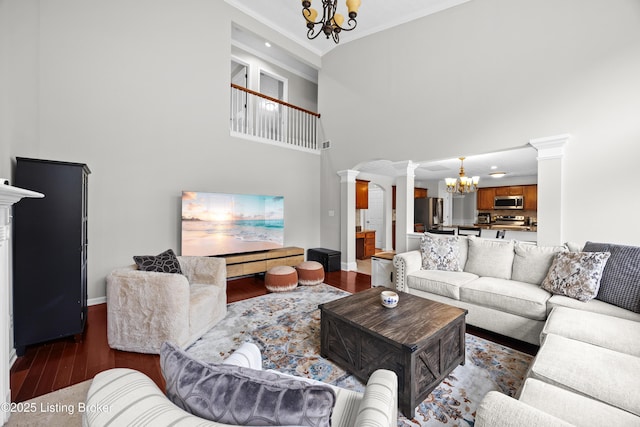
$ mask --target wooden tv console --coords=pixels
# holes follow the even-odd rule
[[[304,249],[297,247],[286,247],[282,248],[243,254],[222,256],[226,259],[226,268],[227,278],[236,277],[260,273],[264,273],[272,267],[284,265],[289,266],[295,266],[304,261]]]

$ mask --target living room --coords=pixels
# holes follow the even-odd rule
[[[636,245],[639,239],[617,215],[640,211],[640,201],[633,191],[640,148],[640,80],[640,7],[635,0],[593,1],[474,0],[345,44],[320,57],[225,2],[186,1],[182,2],[119,1],[113,2],[2,0],[0,4],[0,62],[0,177],[12,178],[16,156],[87,163],[91,169],[89,197],[89,302],[105,302],[105,276],[116,267],[130,263],[132,255],[158,252],[180,244],[179,200],[182,190],[281,195],[285,198],[286,246],[340,248],[346,238],[341,233],[342,204],[339,172],[376,158],[394,161],[441,159],[523,147],[532,139],[567,133],[572,135],[564,150],[561,199],[558,242],[606,241]],[[232,22],[254,31],[319,69],[318,102],[324,138],[332,140],[332,148],[316,155],[235,138],[229,135],[229,67]],[[366,17],[366,1],[359,14]],[[407,75],[419,76],[409,83]]]

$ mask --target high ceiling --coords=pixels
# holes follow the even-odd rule
[[[345,43],[428,15],[470,1],[468,0],[395,0],[391,1],[373,0],[362,0],[357,19],[357,28],[349,32],[340,32],[340,45]],[[301,0],[225,0],[226,2],[302,45],[311,51],[321,56],[337,46],[331,39],[327,40],[322,34],[312,41],[307,38],[307,30],[302,13]],[[338,5],[338,12],[347,17],[347,9],[344,0],[339,0]],[[322,16],[322,8],[320,0],[312,0],[312,5]]]

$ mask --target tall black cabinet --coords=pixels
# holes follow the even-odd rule
[[[22,356],[27,345],[83,333],[87,312],[87,196],[89,167],[85,164],[23,158],[18,157],[15,174],[15,186],[43,193],[45,197],[41,199],[25,199],[14,207],[14,280],[13,295],[14,341],[17,354]]]

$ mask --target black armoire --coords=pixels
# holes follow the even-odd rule
[[[15,186],[43,193],[43,199],[25,199],[14,207],[14,267],[13,294],[14,344],[18,355],[24,355],[25,346],[63,337],[83,334],[87,312],[87,197],[89,168],[84,164],[24,158],[18,157],[15,174]]]

